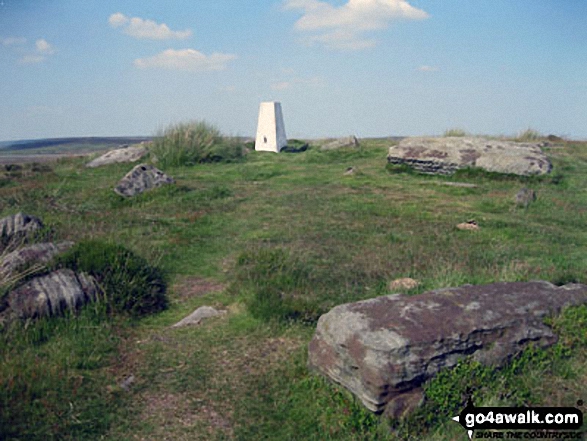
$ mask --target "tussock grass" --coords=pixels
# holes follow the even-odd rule
[[[464,137],[468,135],[468,134],[465,130],[458,128],[450,128],[452,129],[447,129],[443,134],[444,137]]]
[[[517,134],[515,138],[516,141],[521,142],[533,142],[538,141],[545,138],[543,134],[536,130],[531,128],[529,128]]]
[[[204,121],[189,122],[171,125],[157,135],[149,149],[157,162],[163,167],[173,167],[189,165],[205,162],[238,161],[243,157],[243,145],[235,138],[226,138],[222,136],[218,128]]]

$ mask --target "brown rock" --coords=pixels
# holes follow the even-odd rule
[[[461,230],[467,230],[472,231],[477,230],[480,228],[475,220],[471,220],[466,222],[458,224],[457,225],[456,227]]]
[[[319,319],[316,332],[309,346],[309,366],[353,392],[373,412],[387,411],[389,415],[397,417],[403,415],[418,404],[421,397],[421,385],[442,369],[452,367],[461,359],[467,356],[487,365],[499,366],[520,352],[531,342],[543,346],[551,345],[558,339],[543,321],[546,316],[558,313],[563,307],[587,303],[587,285],[571,284],[560,287],[542,281],[534,282],[496,283],[488,285],[441,289],[415,296],[393,295],[337,306]]]

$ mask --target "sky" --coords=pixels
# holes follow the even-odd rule
[[[0,140],[85,136],[151,136],[171,124],[193,120],[207,120],[229,136],[254,136],[260,101],[281,101],[288,138],[310,138],[354,135],[362,137],[437,135],[456,127],[474,134],[513,135],[529,128],[574,139],[587,139],[587,0],[176,0],[172,2],[144,0],[0,0]]]

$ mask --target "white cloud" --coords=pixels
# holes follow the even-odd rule
[[[307,86],[321,86],[325,83],[323,78],[319,77],[301,78],[303,77],[297,77],[284,81],[277,81],[273,82],[270,86],[272,90],[286,90],[298,85]]]
[[[55,50],[46,40],[42,39],[38,39],[35,44],[37,52],[37,53],[41,54],[50,55],[55,53]]]
[[[158,68],[174,70],[180,70],[196,72],[201,71],[215,71],[224,70],[228,62],[236,58],[237,55],[217,53],[213,53],[208,56],[200,52],[193,49],[176,50],[172,49],[168,49],[152,57],[135,59],[133,64],[137,67],[142,69],[151,68]]]
[[[21,45],[26,43],[26,38],[18,37],[8,37],[4,38],[0,38],[0,43],[1,45],[6,47],[11,46]]]
[[[294,28],[298,31],[311,33],[307,40],[313,43],[320,43],[331,49],[356,50],[368,48],[376,44],[375,40],[363,37],[363,33],[387,28],[391,22],[401,19],[417,20],[424,19],[429,16],[426,12],[410,5],[407,0],[349,0],[346,4],[339,6],[334,6],[324,1],[316,0],[285,0],[284,7],[289,10],[295,10],[299,9],[303,11],[302,17],[295,23]]]
[[[37,64],[42,62],[46,60],[48,56],[53,55],[56,51],[54,47],[44,39],[37,39],[35,43],[35,52],[23,55],[18,61],[21,64]]]
[[[173,31],[164,23],[159,24],[151,20],[147,20],[137,17],[130,18],[119,12],[111,15],[108,20],[111,27],[118,28],[122,28],[124,33],[135,38],[140,39],[165,40],[174,39],[182,40],[188,38],[192,35],[192,31],[188,29],[181,31]]]
[[[439,68],[434,66],[423,65],[417,68],[419,69],[416,70],[423,72],[435,72],[439,71]]]
[[[128,23],[129,19],[123,14],[119,12],[118,12],[111,15],[108,20],[109,24],[113,27],[120,27]]]
[[[17,61],[21,64],[36,64],[45,61],[46,57],[42,55],[32,54],[28,54],[30,55],[25,55]]]

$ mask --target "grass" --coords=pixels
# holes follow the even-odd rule
[[[169,280],[168,309],[144,318],[104,319],[105,311],[87,309],[77,316],[23,324],[0,334],[0,439],[285,439],[422,439],[451,440],[466,436],[448,412],[460,404],[459,387],[475,388],[480,403],[528,400],[537,405],[575,405],[576,400],[587,396],[587,343],[584,339],[585,310],[577,307],[553,322],[564,346],[525,356],[524,362],[500,371],[483,371],[466,364],[453,377],[441,378],[432,397],[455,396],[447,403],[434,402],[406,423],[389,422],[367,412],[348,392],[306,371],[306,352],[319,314],[338,304],[387,294],[388,282],[400,277],[413,277],[422,283],[409,294],[448,286],[506,281],[544,280],[585,282],[587,197],[587,145],[583,143],[567,143],[547,151],[554,163],[554,177],[529,179],[467,171],[449,178],[388,171],[385,159],[389,141],[363,139],[362,148],[322,152],[312,148],[296,154],[268,154],[252,151],[240,162],[168,166],[164,170],[178,182],[128,200],[111,191],[130,166],[122,164],[85,170],[81,159],[59,161],[47,172],[29,172],[9,177],[11,184],[0,186],[0,212],[2,216],[22,211],[41,217],[57,240],[99,240],[119,244],[161,267]],[[195,327],[174,330],[170,326],[203,304],[227,310],[228,314]],[[538,198],[527,210],[515,210],[514,194],[523,186],[536,190]],[[475,218],[481,227],[477,232],[457,231],[455,224]],[[117,385],[132,373],[136,379],[127,392]],[[437,184],[449,181],[475,183],[474,189]],[[348,166],[358,167],[360,175],[343,176]]]

